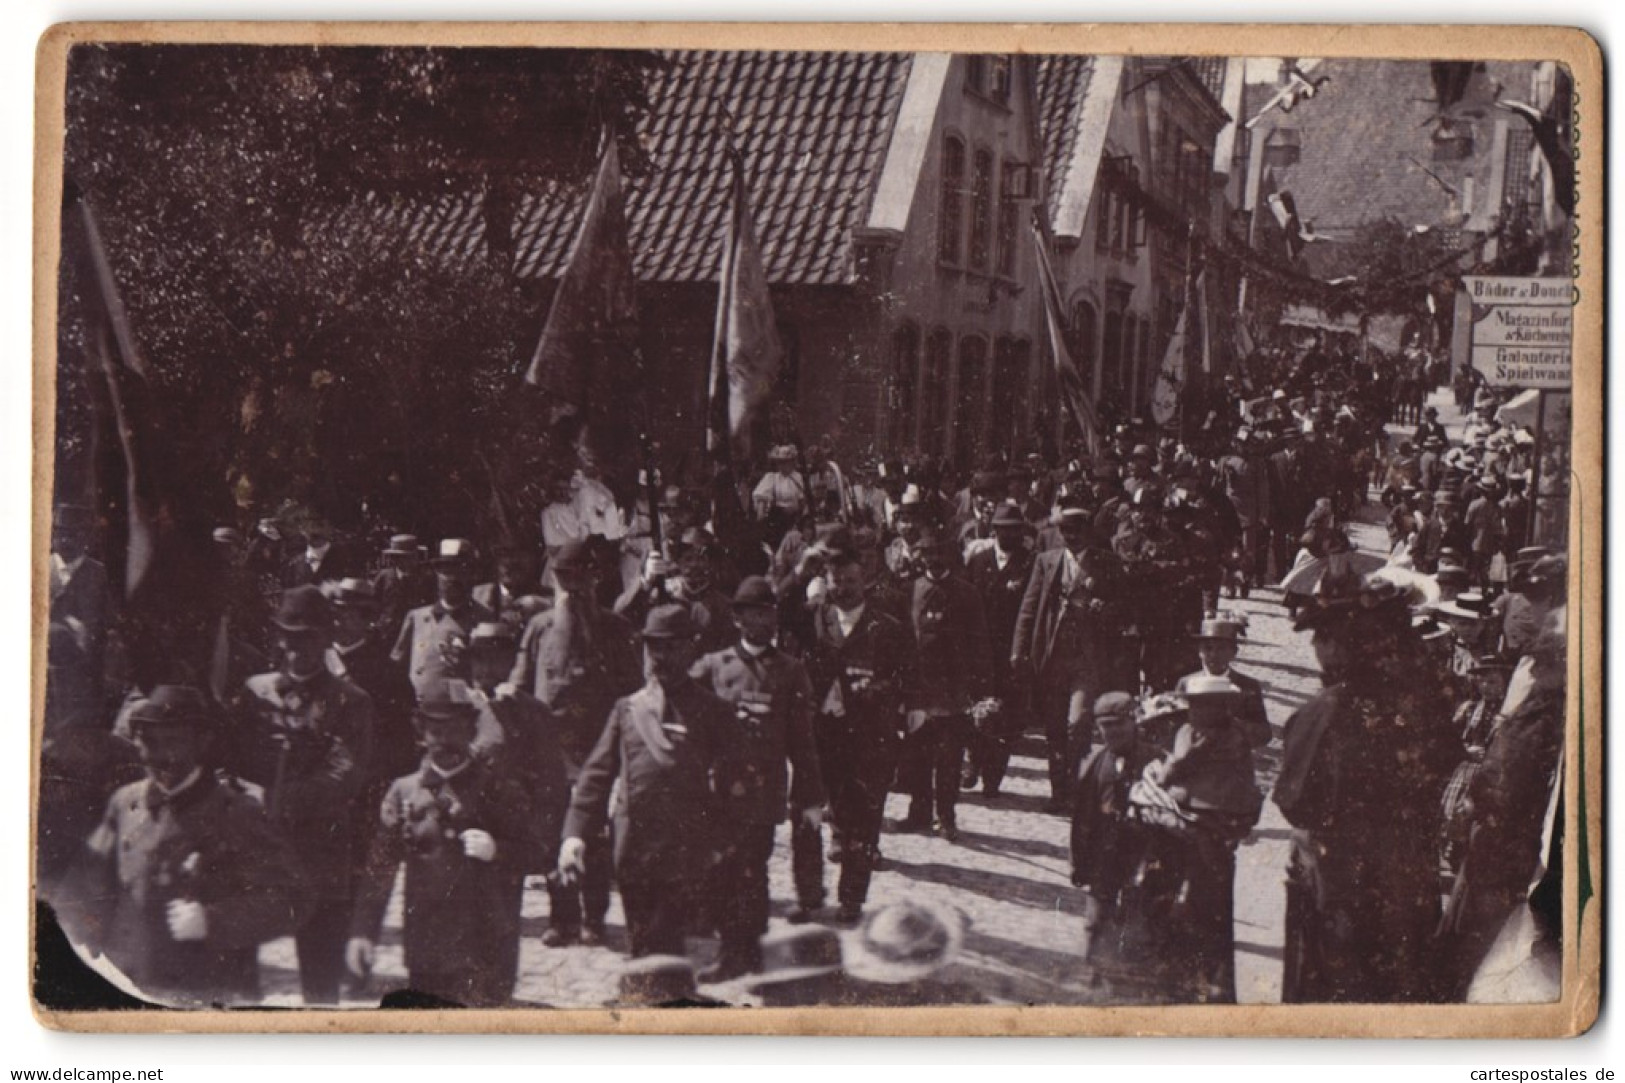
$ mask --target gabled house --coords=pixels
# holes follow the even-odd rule
[[[774,400],[804,440],[831,435],[843,456],[942,454],[964,469],[990,454],[1028,448],[1041,359],[1034,334],[1042,325],[1029,216],[1038,192],[1033,169],[1040,156],[1034,61],[1026,57],[934,54],[684,51],[664,54],[668,63],[649,88],[650,109],[636,133],[649,167],[628,180],[627,203],[657,438],[671,455],[703,448],[706,390],[730,172],[723,130],[730,125],[743,165],[786,357]],[[359,201],[332,226],[348,238],[431,246],[451,260],[481,258],[487,225],[478,193],[425,205]],[[537,287],[539,330],[579,219],[582,190],[556,187],[522,194],[511,224],[512,273]]]

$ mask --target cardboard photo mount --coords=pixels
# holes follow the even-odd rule
[[[59,228],[63,183],[65,81],[69,49],[85,43],[623,48],[1124,54],[1510,61],[1557,61],[1572,73],[1576,107],[1575,281],[1579,292],[1573,327],[1573,471],[1570,510],[1568,698],[1565,757],[1566,828],[1561,998],[1554,1003],[1523,1005],[1297,1005],[1100,1007],[742,1008],[635,1010],[410,1010],[60,1011],[34,1005],[41,1024],[75,1032],[394,1032],[691,1034],[1357,1037],[1556,1037],[1583,1034],[1598,1018],[1602,937],[1603,409],[1603,64],[1598,42],[1583,30],[1538,26],[1181,24],[978,24],[434,23],[109,22],[58,24],[39,42],[36,90],[34,313],[34,446],[32,720],[36,753],[30,775],[36,819],[39,788],[37,753],[43,722],[56,395]]]

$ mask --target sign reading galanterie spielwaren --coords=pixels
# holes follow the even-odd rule
[[[1572,382],[1572,344],[1574,289],[1573,280],[1557,277],[1464,276],[1464,285],[1473,307],[1471,353],[1473,366],[1491,385],[1546,389],[1568,389]]]

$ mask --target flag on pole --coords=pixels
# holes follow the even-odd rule
[[[1169,425],[1177,415],[1185,380],[1186,347],[1188,335],[1187,326],[1188,309],[1181,312],[1164,356],[1151,397],[1151,409],[1153,418],[1158,425]]]
[[[1064,305],[1049,257],[1047,232],[1036,214],[1033,225],[1041,291],[1051,352],[1063,400],[1071,412],[1092,454],[1099,449],[1100,423],[1080,374],[1071,356],[1066,340],[1066,322]]]
[[[639,365],[635,280],[618,150],[613,134],[606,133],[601,161],[545,325],[525,375],[526,383],[541,390],[550,400],[554,423],[573,417],[578,423],[577,446],[588,451],[609,479],[635,476],[637,436],[634,403]],[[618,498],[630,500],[630,483],[612,484]]]
[[[105,380],[108,402],[123,459],[126,523],[123,579],[125,599],[134,597],[153,568],[158,544],[159,507],[152,475],[147,400],[151,394],[147,382],[150,372],[136,345],[94,212],[86,199],[76,193],[69,197],[78,205],[71,212],[80,226],[80,252],[88,267],[92,295],[86,307],[86,343]]]
[[[1213,359],[1214,347],[1212,331],[1207,304],[1207,294],[1204,270],[1198,274],[1193,293],[1194,319],[1196,324],[1202,371],[1207,374],[1213,372]]]
[[[719,280],[719,297],[710,370],[711,414],[707,445],[717,459],[731,451],[746,461],[751,456],[751,426],[769,400],[778,379],[783,355],[761,253],[755,237],[743,163],[737,154],[729,154],[733,162],[730,208]]]

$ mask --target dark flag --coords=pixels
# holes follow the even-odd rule
[[[639,366],[635,280],[618,151],[613,135],[606,135],[603,155],[545,325],[524,380],[544,393],[551,403],[555,423],[574,418],[576,445],[591,454],[619,499],[630,503],[637,462],[639,411],[634,408]]]
[[[114,432],[117,455],[100,457],[109,476],[98,482],[97,514],[105,524],[103,556],[122,587],[123,604],[113,626],[128,672],[119,675],[144,688],[163,682],[189,683],[202,688],[215,683],[222,611],[218,559],[207,517],[209,509],[193,481],[209,474],[182,448],[184,429],[171,423],[173,404],[165,402],[138,347],[97,217],[86,197],[70,185],[64,196],[62,250],[64,305],[80,315],[99,425]]]
[[[742,160],[733,154],[734,173],[731,188],[731,204],[719,278],[719,298],[710,370],[711,420],[708,442],[715,455],[730,442],[735,454],[744,462],[751,458],[751,428],[770,398],[778,377],[783,356],[761,253],[756,241]]]
[[[1051,351],[1063,400],[1071,412],[1091,452],[1099,452],[1100,423],[1080,374],[1071,356],[1066,340],[1065,308],[1049,257],[1048,233],[1039,219],[1035,217],[1034,229],[1041,290]]]

